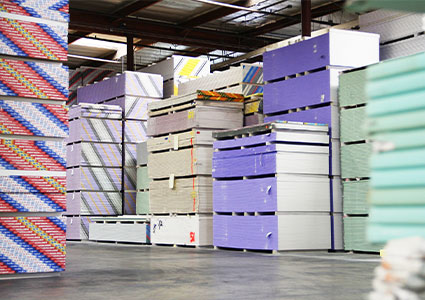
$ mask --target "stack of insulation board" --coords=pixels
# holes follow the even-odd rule
[[[402,12],[398,11],[384,10],[379,10],[364,14],[359,16],[359,22],[360,30],[362,31],[380,34],[380,40],[381,44],[380,49],[380,59],[385,60],[419,53],[425,51],[425,36],[423,33],[425,30],[425,14],[421,13]]]
[[[367,141],[366,108],[366,104],[367,100],[365,88],[366,84],[366,69],[362,68],[344,72],[340,77],[340,82],[338,95],[339,99],[340,111],[341,166],[341,176],[343,180],[344,248],[346,250],[362,251],[371,252],[380,250],[380,246],[369,243],[366,237],[366,230],[368,219],[369,206],[367,200],[370,173],[369,166],[369,161],[372,151],[372,144]]]
[[[92,104],[85,103],[72,106],[69,113],[70,125],[70,133],[67,143],[67,212],[66,210],[68,228],[67,239],[72,240],[88,239],[88,225],[91,216],[117,215],[122,213],[122,118],[122,110],[119,106]]]
[[[329,167],[329,143],[328,126],[293,122],[276,122],[250,127],[213,133],[215,137],[212,174],[214,178],[213,192],[214,220],[214,246],[254,250],[290,250],[331,249],[333,241],[333,233],[331,229],[331,215]],[[337,231],[340,235],[343,229],[340,225]]]
[[[370,199],[371,205],[368,235],[371,242],[385,242],[390,239],[414,236],[425,237],[425,200],[424,196],[425,186],[425,141],[424,137],[425,129],[425,52],[416,55],[390,60],[368,68],[366,89],[368,98],[367,115],[369,122],[369,136],[374,142],[374,152],[371,159],[371,184]]]
[[[163,97],[167,98],[173,95],[180,95],[179,89],[179,85],[185,82],[210,74],[210,61],[206,58],[197,58],[174,55],[165,60],[148,67],[141,69],[141,71],[147,73],[160,74],[163,78]]]
[[[263,92],[263,69],[261,65],[253,64],[242,64],[237,67],[232,67],[228,70],[220,72],[215,72],[209,75],[190,81],[188,81],[179,85],[179,95],[184,95],[193,93],[199,90],[212,90],[221,92],[242,94],[246,96]]]
[[[150,214],[149,189],[148,161],[148,157],[147,142],[137,144],[137,186],[136,209],[136,213],[139,215],[146,215]]]
[[[262,92],[257,94],[253,94],[248,96],[246,96],[244,103],[244,126],[250,126],[260,124],[262,124],[264,119],[263,110],[263,96]]]
[[[65,187],[66,177],[65,144],[64,140],[68,135],[68,112],[64,105],[68,97],[68,69],[61,63],[67,60],[68,8],[68,1],[48,0],[44,1],[26,0],[20,1],[2,0],[0,4],[0,53],[4,58],[0,58],[0,278],[18,276],[27,273],[59,272],[65,270],[65,224],[61,214],[66,208]]]
[[[343,30],[332,29],[327,33],[317,37],[268,52],[264,53],[264,78],[267,82],[264,88],[263,112],[266,116],[265,122],[280,120],[329,124],[331,141],[330,146],[330,171],[332,190],[339,190],[330,194],[338,204],[343,200],[336,197],[341,197],[340,184],[341,186],[339,150],[340,146],[338,95],[337,97],[338,81],[339,75],[343,69],[348,69],[354,67],[359,67],[379,61],[379,36],[374,34]],[[342,222],[342,212],[331,206],[331,212],[335,213],[335,222]]]
[[[161,75],[127,71],[122,74],[104,80],[97,83],[79,88],[77,98],[79,103],[89,102],[90,103],[100,103],[110,105],[117,105],[121,107],[123,111],[123,127],[124,133],[122,142],[125,150],[123,154],[124,168],[123,182],[124,198],[124,214],[129,215],[136,215],[136,196],[137,192],[136,185],[136,145],[147,140],[146,125],[148,117],[147,107],[149,103],[154,102],[162,98],[162,85],[163,83]]]
[[[154,138],[148,139],[149,165],[148,173],[150,181],[149,186],[150,212],[154,215],[151,219],[151,240],[153,244],[169,244],[203,246],[212,245],[212,165],[213,144],[212,131],[222,129],[237,128],[243,126],[243,95],[202,91],[190,95],[175,97],[162,101],[149,104],[148,135]],[[167,216],[158,216],[158,214],[167,214]]]

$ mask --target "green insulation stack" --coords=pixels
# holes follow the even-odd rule
[[[369,99],[367,110],[369,138],[374,140],[374,153],[371,159],[370,221],[368,229],[368,237],[371,242],[383,243],[391,239],[413,236],[425,237],[425,100],[425,53],[419,54],[383,62],[367,69],[367,81],[366,89]]]
[[[374,246],[367,242],[366,235],[366,229],[369,210],[368,200],[370,169],[369,166],[369,159],[372,153],[372,144],[368,142],[366,120],[366,108],[367,98],[365,89],[366,83],[366,69],[362,68],[344,72],[340,77],[338,95],[341,112],[340,110],[341,166],[341,175],[343,182],[343,201],[344,223],[344,249],[348,251],[375,252],[379,251],[380,246]]]

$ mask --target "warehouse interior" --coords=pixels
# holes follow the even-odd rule
[[[414,300],[425,299],[425,121],[425,0],[386,1],[367,0],[0,0],[0,299],[38,299],[53,298],[124,299],[144,297],[148,299],[325,299]]]

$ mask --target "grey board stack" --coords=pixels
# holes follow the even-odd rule
[[[215,132],[213,164],[214,232],[214,246],[254,250],[299,250],[342,249],[342,235],[341,216],[337,222],[332,222],[335,218],[331,213],[331,206],[336,211],[341,211],[340,203],[333,203],[329,173],[329,136],[327,125],[320,125],[278,121],[274,123],[270,123],[234,130]]]
[[[153,244],[175,244],[197,246],[203,246],[212,245],[212,153],[212,131],[216,130],[241,127],[243,123],[243,95],[211,93],[200,91],[189,95],[176,97],[157,102],[149,105],[148,133],[151,137],[147,143],[149,169],[148,167],[149,183],[149,201],[151,217],[151,240]]]
[[[137,145],[137,181],[136,212],[137,215],[149,215],[151,211],[150,209],[149,192],[149,187],[148,164],[148,157],[147,142],[143,142],[138,144]]]
[[[368,13],[359,16],[359,22],[360,30],[362,31],[380,34],[380,61],[384,60],[411,55],[425,51],[425,36],[423,33],[425,30],[425,14],[421,13],[404,12],[398,11],[385,10],[381,9]]]

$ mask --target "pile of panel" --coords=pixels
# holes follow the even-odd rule
[[[110,105],[117,105],[121,107],[123,111],[123,129],[122,142],[125,150],[122,155],[124,168],[123,169],[123,200],[125,204],[123,213],[129,215],[136,215],[136,196],[137,192],[136,185],[136,145],[147,140],[146,125],[148,117],[147,107],[148,103],[154,102],[162,98],[162,87],[163,81],[160,75],[126,71],[124,73],[91,85],[85,86],[78,89],[78,103],[100,103]]]
[[[263,95],[264,94],[260,93],[258,94],[254,94],[247,96],[246,97],[244,103],[244,126],[250,126],[260,124],[262,124],[264,119],[263,110]]]
[[[202,91],[184,96],[180,96],[149,104],[148,134],[153,138],[148,139],[149,183],[150,213],[154,215],[151,219],[151,240],[153,244],[169,244],[203,246],[212,244],[212,165],[213,144],[212,131],[222,129],[237,128],[243,126],[243,95]]]
[[[65,139],[68,135],[68,113],[64,104],[68,97],[68,69],[60,62],[67,61],[68,1],[47,0],[43,1],[27,0],[19,1],[3,0],[0,4],[0,54],[9,56],[0,59],[0,271],[1,277],[18,276],[24,273],[58,272],[65,270],[65,234],[66,228],[61,215],[66,208],[65,182],[66,182]]]
[[[136,214],[141,215],[146,215],[150,214],[149,189],[148,161],[148,157],[147,142],[137,144],[137,186],[136,209]]]
[[[119,106],[91,104],[84,103],[72,106],[69,113],[70,126],[70,133],[67,142],[67,209],[66,213],[68,226],[67,239],[72,240],[88,239],[90,216],[100,216],[117,215],[122,213],[122,110]]]
[[[289,250],[330,249],[333,238],[331,230],[331,214],[329,167],[329,143],[328,126],[293,122],[275,122],[234,130],[215,132],[214,135],[213,174],[214,180],[213,190],[214,226],[214,246],[221,247],[254,250]]]
[[[366,89],[368,98],[367,115],[369,122],[369,138],[374,141],[374,152],[371,159],[371,184],[370,198],[371,206],[368,233],[370,241],[375,243],[384,242],[390,239],[414,236],[425,237],[425,200],[424,196],[425,188],[425,101],[425,52],[415,55],[386,61],[368,68]]]
[[[367,141],[366,106],[367,98],[365,93],[366,79],[366,69],[354,69],[343,73],[340,77],[340,82],[338,95],[339,99],[340,111],[341,169],[341,175],[343,182],[344,244],[344,249],[352,251],[364,251],[371,252],[380,250],[380,246],[371,244],[367,240],[366,235],[369,207],[367,200],[370,173],[369,166],[369,161],[372,151],[372,144]]]
[[[163,77],[163,97],[167,98],[173,95],[179,95],[183,94],[179,90],[179,85],[194,79],[208,75],[210,72],[210,61],[206,58],[197,58],[174,55],[165,60],[148,67],[141,69],[142,72],[149,73],[158,74]]]
[[[230,93],[238,93],[246,96],[263,92],[263,69],[261,65],[253,64],[242,64],[237,67],[232,67],[228,70],[220,72],[215,72],[209,75],[190,81],[188,81],[179,85],[179,95],[184,95],[196,92],[198,90],[206,90]]]
[[[340,187],[341,183],[340,174],[340,163],[339,152],[340,144],[338,98],[337,94],[339,73],[344,69],[355,67],[359,67],[379,61],[379,36],[374,34],[332,29],[327,33],[317,37],[268,52],[264,53],[264,78],[267,83],[264,88],[263,112],[266,116],[265,122],[277,120],[318,123],[329,124],[330,135],[331,139],[330,150],[331,155],[330,162],[331,192],[332,203],[336,203],[336,207],[331,207],[331,212],[335,217],[333,224],[342,222],[342,203]],[[332,245],[341,249],[342,245]]]
[[[402,12],[398,11],[384,10],[379,10],[368,13],[359,16],[359,22],[360,30],[362,31],[380,34],[380,59],[385,60],[419,53],[425,51],[425,36],[423,33],[425,30],[425,14],[421,13]]]

